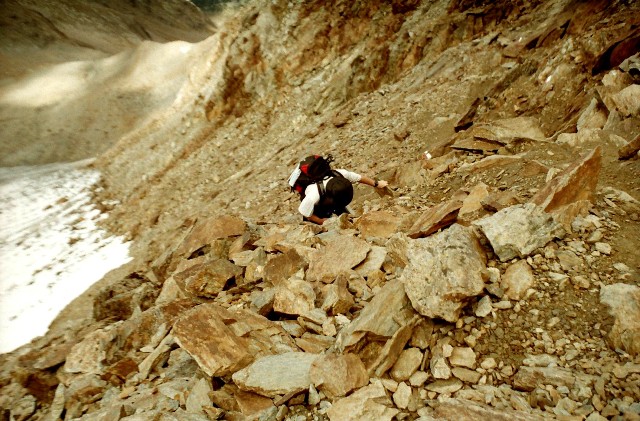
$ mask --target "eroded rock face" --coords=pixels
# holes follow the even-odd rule
[[[470,229],[458,225],[454,225],[448,229],[429,238],[410,241],[407,254],[408,264],[405,268],[400,279],[413,306],[419,313],[425,316],[435,318],[441,318],[454,323],[458,318],[462,308],[469,298],[479,295],[485,286],[481,275],[486,263],[486,256],[477,239]]]

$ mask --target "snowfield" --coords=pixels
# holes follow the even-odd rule
[[[104,215],[90,203],[90,187],[99,180],[99,172],[85,168],[90,161],[86,160],[73,163],[63,163],[35,166],[11,167],[0,168],[0,353],[8,352],[45,333],[50,323],[65,306],[108,272],[130,260],[128,253],[128,246],[121,238],[110,236],[95,224]]]

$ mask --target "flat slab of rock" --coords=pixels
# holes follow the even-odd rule
[[[250,365],[232,375],[233,382],[243,390],[254,392],[263,396],[272,397],[307,390],[311,383],[310,372],[312,363],[318,359],[320,355],[301,352],[289,352],[282,354],[266,356],[258,359]]]
[[[188,236],[176,250],[175,255],[188,255],[200,248],[218,239],[242,235],[246,229],[246,223],[240,218],[233,216],[223,216],[219,217],[213,217],[196,224]]]
[[[324,392],[328,397],[333,398],[345,396],[352,391],[368,384],[369,378],[367,371],[363,363],[357,355],[348,353],[349,354],[329,354],[322,356],[313,362],[310,374],[312,383],[320,390]]]
[[[600,302],[609,307],[609,312],[615,319],[611,332],[609,334],[609,340],[610,344],[613,349],[620,348],[632,355],[636,355],[640,354],[640,288],[634,285],[624,284],[618,284],[602,286],[600,294]]]
[[[252,312],[243,310],[230,311],[216,304],[203,304],[185,313],[174,325],[173,334],[178,345],[190,354],[205,373],[211,376],[224,376],[232,373],[244,367],[256,358],[285,350],[291,350],[296,349],[294,342],[280,325]]]
[[[392,403],[381,383],[378,381],[356,391],[348,397],[335,401],[327,413],[331,421],[358,421],[362,420],[391,421],[400,411],[392,407]]]
[[[561,207],[578,201],[585,200],[593,201],[596,188],[601,167],[601,148],[597,147],[584,158],[574,163],[557,175],[551,180],[538,192],[534,196],[531,200],[531,202],[543,208],[545,211],[550,212]]]
[[[179,286],[182,286],[186,292],[198,297],[212,298],[218,295],[222,291],[229,281],[243,274],[242,268],[225,259],[216,259],[193,266],[173,276]]]
[[[489,241],[499,259],[504,262],[517,257],[527,257],[536,249],[544,246],[555,238],[562,238],[565,232],[561,225],[554,220],[551,215],[544,212],[542,208],[531,203],[506,208],[488,217],[475,221],[473,225],[479,227]]]
[[[309,268],[306,275],[308,281],[322,281],[328,283],[332,282],[341,273],[349,271],[365,259],[371,247],[367,242],[361,239],[346,235],[338,235],[327,240],[326,244],[312,255]]]
[[[484,283],[480,273],[486,266],[486,255],[471,229],[457,224],[429,238],[408,241],[407,256],[408,263],[399,279],[403,283],[406,292],[414,308],[422,315],[433,318],[441,318],[451,322],[457,321],[462,308],[470,298],[478,295],[483,291]]]
[[[449,226],[455,222],[459,212],[463,205],[462,197],[461,199],[454,199],[441,204],[436,205],[426,211],[417,219],[409,230],[407,234],[410,238],[419,238],[426,237],[441,229]]]
[[[387,282],[382,288],[362,310],[358,316],[338,334],[335,346],[341,352],[358,343],[368,332],[378,337],[391,338],[400,328],[409,324],[416,314],[405,292],[403,285],[399,282]]]
[[[308,265],[304,258],[293,249],[286,251],[283,253],[276,256],[268,261],[264,268],[264,280],[268,281],[275,285],[289,278],[301,269],[303,269]]]
[[[571,370],[558,367],[528,367],[522,366],[515,375],[513,384],[515,389],[527,391],[532,391],[541,384],[557,386],[565,386],[570,387],[575,383],[576,379]]]
[[[392,235],[397,231],[401,221],[399,218],[388,212],[382,211],[372,211],[361,216],[358,220],[355,225],[363,237],[377,237],[386,238]]]
[[[464,399],[449,398],[439,399],[434,408],[434,419],[465,421],[490,420],[495,421],[541,421],[548,420],[549,418],[526,412],[507,409],[496,409],[490,406],[473,401]]]

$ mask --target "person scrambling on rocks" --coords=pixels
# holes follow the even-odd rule
[[[300,194],[301,200],[298,210],[306,220],[320,225],[333,215],[340,215],[348,212],[347,207],[352,200],[354,193],[352,183],[359,183],[382,189],[389,184],[385,181],[372,178],[342,169],[332,169],[330,165],[333,160],[332,156],[323,157],[319,155],[314,155],[306,158],[300,162],[289,178],[289,184],[292,191],[296,191]]]

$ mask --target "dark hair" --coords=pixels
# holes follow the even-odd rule
[[[344,208],[352,201],[354,192],[352,184],[345,177],[333,177],[327,182],[326,191],[327,196],[331,198],[334,208]]]

